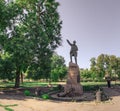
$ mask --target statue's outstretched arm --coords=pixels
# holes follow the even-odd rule
[[[67,40],[68,44],[71,45],[72,45],[68,39]]]

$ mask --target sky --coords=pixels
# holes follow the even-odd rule
[[[96,57],[96,58],[101,54],[115,55],[120,58],[120,0],[57,0],[60,4],[60,5],[58,9],[59,15],[60,13],[60,18],[63,22],[61,31],[62,37],[62,46],[58,47],[56,51],[58,54],[64,57],[67,66],[69,65],[70,59],[69,55],[70,47],[67,42],[66,39],[68,39],[72,43],[75,39],[79,50],[78,51],[78,55],[77,59],[79,67],[82,68],[89,68],[90,66],[90,60],[92,57]],[[73,60],[74,62],[74,57]]]

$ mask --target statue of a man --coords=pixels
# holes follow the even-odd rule
[[[77,63],[77,54],[78,48],[76,44],[76,41],[72,41],[74,42],[72,43],[71,44],[69,40],[67,40],[68,44],[71,46],[70,55],[70,59],[72,63],[72,56],[74,56],[75,60],[76,65]]]

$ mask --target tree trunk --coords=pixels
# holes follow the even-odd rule
[[[16,75],[15,82],[15,88],[19,88],[20,84],[20,71],[16,71]]]
[[[21,82],[23,85],[23,73],[21,73]]]

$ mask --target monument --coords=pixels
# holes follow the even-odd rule
[[[74,56],[75,60],[76,65],[77,63],[77,54],[78,48],[76,44],[76,41],[73,41],[73,44],[69,42],[71,41],[67,40],[68,44],[71,46],[70,55],[70,59],[72,63],[72,56]]]
[[[72,92],[68,94],[71,96],[78,96],[83,94],[83,89],[80,83],[80,73],[79,66],[77,64],[77,54],[78,48],[76,44],[76,41],[73,41],[73,44],[69,42],[71,41],[67,40],[68,44],[71,46],[70,55],[70,59],[68,71],[67,77],[67,81],[65,86],[64,87],[64,91],[65,93]],[[73,63],[72,58],[73,55],[75,59],[75,63]]]

